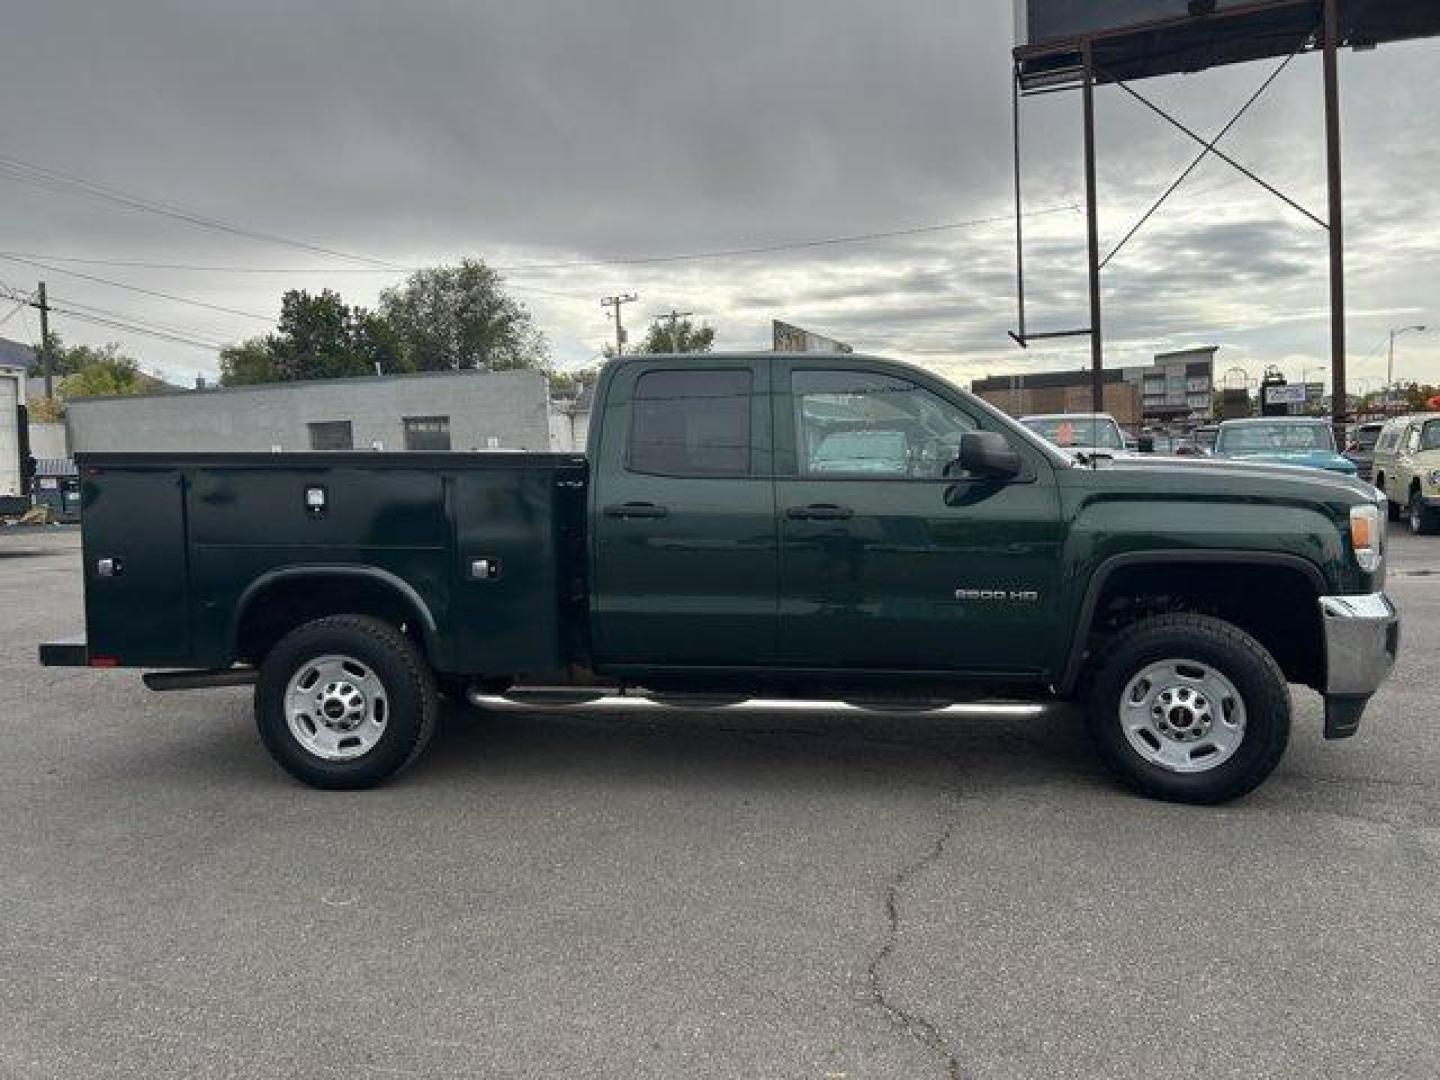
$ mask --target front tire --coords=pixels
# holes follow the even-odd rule
[[[1108,642],[1091,676],[1086,700],[1087,724],[1098,751],[1109,767],[1132,788],[1152,798],[1195,804],[1218,804],[1248,793],[1266,779],[1279,763],[1289,740],[1291,701],[1284,675],[1263,645],[1235,626],[1214,617],[1181,614],[1149,618],[1136,623]]]
[[[304,624],[281,639],[262,662],[255,694],[255,714],[260,736],[273,759],[292,776],[310,786],[327,789],[362,789],[380,785],[411,763],[421,753],[433,733],[438,706],[435,678],[414,644],[392,625],[367,615],[336,615]]]
[[[1440,512],[1425,505],[1420,489],[1418,487],[1412,490],[1410,502],[1407,511],[1407,521],[1412,535],[1432,535],[1440,531]]]

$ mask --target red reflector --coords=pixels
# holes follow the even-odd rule
[[[120,666],[118,658],[105,656],[91,656],[88,661],[88,666],[99,668],[111,668]]]

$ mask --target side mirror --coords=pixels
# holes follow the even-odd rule
[[[976,431],[963,434],[959,446],[958,463],[965,472],[992,478],[1012,478],[1020,474],[1022,467],[1020,456],[1003,436],[996,432]]]
[[[1141,435],[1138,439],[1138,452],[1144,454],[1153,454],[1155,451],[1155,440],[1153,436],[1147,435]]]

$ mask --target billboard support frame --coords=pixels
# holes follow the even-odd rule
[[[1341,45],[1340,0],[1285,0],[1269,6],[1304,8],[1308,3],[1320,9],[1320,22],[1296,46],[1293,53],[1242,108],[1235,119],[1249,108],[1293,57],[1304,51],[1321,51],[1323,59],[1323,92],[1327,193],[1327,217],[1319,217],[1216,147],[1234,121],[1209,142],[1127,85],[1125,80],[1096,66],[1095,43],[1117,38],[1117,31],[1089,32],[1048,48],[1018,46],[1014,54],[1012,111],[1018,328],[1008,334],[1022,349],[1035,340],[1088,336],[1090,340],[1092,404],[1095,411],[1103,411],[1103,299],[1101,273],[1108,262],[1158,208],[1158,202],[1108,257],[1100,258],[1094,95],[1097,84],[1114,82],[1203,147],[1201,155],[1160,200],[1162,204],[1206,155],[1214,154],[1329,232],[1329,279],[1332,418],[1338,429],[1347,417],[1346,315],[1343,181],[1338,54]],[[1037,333],[1028,331],[1025,285],[1021,135],[1021,105],[1023,96],[1074,88],[1077,82],[1081,91],[1086,183],[1087,266],[1090,325],[1083,329]],[[1079,63],[1027,86],[1025,63],[1046,55],[1075,56]],[[1258,3],[1195,17],[1210,20],[1243,19],[1268,5]]]
[[[1339,41],[1339,21],[1338,0],[1324,0],[1323,54],[1330,264],[1332,422],[1335,428],[1337,445],[1344,445],[1343,426],[1348,410],[1346,339],[1346,305],[1345,282],[1342,145],[1340,121],[1338,57]]]

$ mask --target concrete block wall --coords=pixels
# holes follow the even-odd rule
[[[404,451],[404,417],[448,416],[452,450],[461,451],[491,449],[545,451],[550,447],[548,380],[542,372],[526,371],[488,373],[467,371],[320,381],[130,397],[77,399],[66,404],[72,449],[77,453],[105,451],[195,452],[200,451],[310,451],[309,423],[349,420],[355,450],[369,449],[377,444],[387,451]]]

